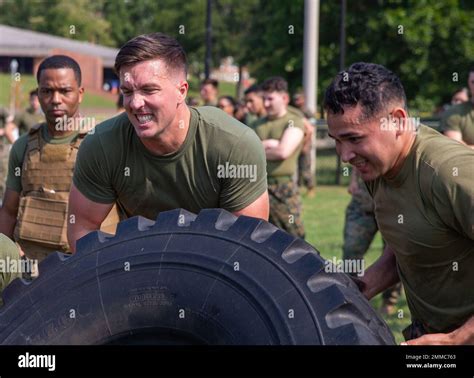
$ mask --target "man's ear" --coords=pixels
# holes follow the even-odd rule
[[[178,98],[178,103],[180,104],[185,101],[189,87],[189,85],[187,81],[185,80],[179,83],[177,88],[179,93]]]
[[[79,98],[78,102],[79,104],[81,103],[83,99],[83,95],[85,90],[84,87],[80,87],[79,90]]]
[[[396,136],[399,136],[403,134],[411,128],[410,121],[408,117],[408,114],[404,108],[400,107],[395,107],[391,114],[392,120],[394,121],[397,128],[396,131]]]

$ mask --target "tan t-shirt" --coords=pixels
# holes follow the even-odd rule
[[[399,174],[392,181],[381,178],[366,183],[374,199],[376,220],[384,239],[395,251],[400,278],[405,288],[408,304],[413,318],[421,321],[428,325],[430,332],[448,332],[462,325],[470,316],[474,315],[474,273],[474,151],[423,125],[419,128],[415,142]]]
[[[268,139],[276,139],[280,140],[288,127],[295,127],[301,129],[304,133],[303,117],[292,112],[288,111],[283,117],[272,119],[265,117],[258,120],[252,127],[262,141]],[[294,175],[297,169],[297,162],[303,141],[302,141],[297,149],[285,160],[267,160],[267,172],[269,178],[276,178],[282,176],[290,178]]]
[[[474,145],[474,104],[471,102],[466,102],[453,106],[447,110],[443,116],[441,123],[441,130],[442,132],[451,130],[460,132],[462,136],[462,140],[469,145]]]

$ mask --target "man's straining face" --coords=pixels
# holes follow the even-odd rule
[[[156,138],[171,124],[179,122],[177,112],[178,106],[184,102],[187,93],[188,85],[185,79],[185,75],[171,70],[168,70],[165,63],[159,59],[153,59],[122,67],[120,70],[120,87],[123,94],[124,106],[129,119],[133,126],[139,138]]]
[[[336,150],[342,161],[350,163],[359,172],[362,179],[366,181],[370,181],[388,173],[393,168],[400,151],[400,140],[397,141],[396,131],[383,128],[381,118],[384,117],[389,118],[389,114],[379,116],[368,120],[364,120],[361,107],[359,105],[355,107],[348,107],[344,108],[344,114],[334,114],[329,111],[327,117],[329,136],[336,140]]]

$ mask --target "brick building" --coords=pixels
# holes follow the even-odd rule
[[[51,55],[60,54],[69,56],[75,59],[79,64],[81,68],[83,80],[83,86],[88,90],[101,91],[105,82],[111,83],[117,79],[113,71],[113,66],[118,49],[103,46],[28,30],[13,27],[0,24],[0,72],[10,72],[10,63],[14,58],[19,62],[18,72],[35,75],[40,62],[45,58]]]

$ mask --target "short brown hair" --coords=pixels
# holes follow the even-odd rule
[[[288,93],[288,85],[286,81],[286,80],[281,77],[277,76],[273,77],[271,77],[267,79],[263,82],[261,86],[263,91],[268,92],[284,92]]]
[[[115,69],[117,74],[120,75],[120,68],[125,65],[133,64],[152,59],[159,59],[163,60],[169,69],[181,71],[187,74],[187,58],[184,50],[177,40],[163,33],[156,33],[144,34],[136,37],[130,40],[121,47],[115,61]]]

